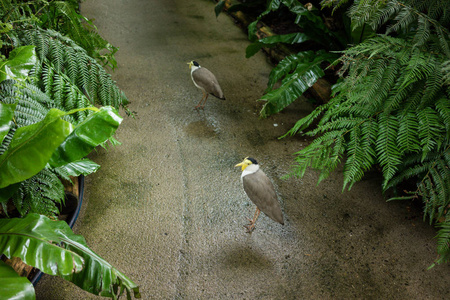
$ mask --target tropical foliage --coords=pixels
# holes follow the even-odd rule
[[[246,48],[246,56],[251,57],[261,49],[283,44],[297,46],[306,42],[312,43],[315,50],[300,51],[289,55],[280,61],[270,74],[268,86],[260,100],[265,102],[261,112],[261,117],[266,117],[281,111],[301,96],[321,78],[325,76],[323,68],[336,60],[340,56],[330,51],[345,49],[348,43],[361,40],[361,33],[353,35],[347,33],[344,27],[336,30],[328,29],[323,20],[323,13],[312,6],[305,5],[295,0],[272,0],[267,3],[266,9],[248,27],[249,40],[253,43]],[[297,27],[296,32],[269,36],[262,38],[258,38],[257,33],[259,22],[282,9],[284,18],[291,18]],[[237,4],[230,7],[228,11],[232,11],[245,8],[245,4]],[[215,8],[220,8],[224,7],[224,2],[220,1]],[[342,24],[348,24],[344,20],[340,20]],[[255,2],[251,4],[260,4],[260,0]],[[281,85],[276,85],[279,81]]]
[[[82,236],[73,234],[68,224],[62,221],[56,222],[42,215],[36,214],[28,214],[25,218],[0,219],[0,247],[8,257],[19,257],[27,264],[35,266],[47,274],[61,276],[93,294],[116,298],[126,290],[128,299],[131,299],[131,292],[138,296],[139,291],[135,284],[119,271],[88,248],[85,240]],[[6,244],[18,245],[14,247],[2,247]],[[47,257],[43,261],[41,257]]]
[[[449,71],[450,53],[449,48],[450,2],[437,0],[421,1],[412,0],[398,1],[384,1],[369,0],[354,2],[348,11],[355,27],[365,23],[379,34],[345,50],[339,58],[341,81],[333,87],[333,97],[330,102],[317,108],[308,116],[299,120],[287,134],[295,134],[307,130],[304,134],[317,137],[310,145],[296,153],[296,174],[302,176],[308,167],[320,170],[319,182],[326,178],[340,163],[344,163],[344,189],[349,189],[364,176],[365,172],[377,165],[381,168],[384,179],[382,187],[384,191],[398,186],[405,181],[414,182],[416,187],[390,200],[421,198],[424,204],[424,218],[439,228],[437,237],[439,257],[435,263],[449,262],[450,258],[450,142],[450,98]],[[309,127],[316,119],[321,119],[315,128]],[[326,1],[339,5],[344,1]]]
[[[128,298],[139,297],[139,287],[88,248],[83,237],[75,235],[64,221],[53,221],[65,196],[62,179],[70,180],[71,176],[87,175],[97,170],[100,166],[85,158],[97,145],[105,145],[108,140],[117,145],[113,135],[122,120],[117,110],[121,107],[125,108],[128,101],[105,70],[105,66],[115,67],[114,53],[116,49],[98,36],[91,22],[77,13],[78,1],[29,1],[0,0],[2,7],[0,14],[1,36],[0,83],[0,204],[5,217],[14,209],[14,218],[0,219],[0,253],[10,257],[19,257],[26,263],[49,274],[61,276],[91,293],[116,298],[126,290]],[[34,292],[30,292],[29,284],[12,276],[9,267],[2,264],[0,270],[1,286],[12,280],[10,293],[24,294],[34,299]],[[107,54],[101,55],[102,50],[106,50]]]
[[[301,51],[286,57],[275,66],[270,74],[268,87],[261,99],[266,102],[261,111],[262,118],[279,112],[294,101],[325,74],[323,66],[329,65],[328,69],[339,69],[339,79],[332,89],[332,99],[298,121],[284,137],[296,134],[303,134],[316,138],[310,145],[296,153],[296,164],[293,174],[303,176],[308,168],[320,170],[319,183],[330,175],[342,163],[344,167],[344,181],[343,190],[349,189],[372,168],[379,168],[384,178],[382,186],[383,191],[392,190],[397,194],[389,200],[408,199],[422,199],[424,206],[424,219],[437,226],[438,257],[435,262],[442,263],[450,261],[450,98],[450,2],[445,0],[323,0],[321,12],[313,7],[309,1],[285,0],[269,0],[265,9],[248,28],[251,43],[245,50],[248,58],[264,47],[271,47],[280,43],[295,45],[313,41],[315,50]],[[285,14],[286,9],[295,17],[293,21],[299,28],[298,32],[270,36],[258,40],[256,33],[259,22],[274,13]],[[220,1],[216,7],[216,13],[225,8],[230,11],[244,10],[247,5],[262,5],[260,0],[252,0],[230,6],[228,1]],[[325,24],[328,12],[334,13],[333,19],[343,26],[343,30],[332,31]]]

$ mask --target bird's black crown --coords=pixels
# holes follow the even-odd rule
[[[246,158],[253,163],[251,164],[256,164],[254,165],[258,164],[256,160],[256,159],[250,157]]]
[[[194,66],[199,67],[199,66],[198,62],[194,61],[192,61]]]

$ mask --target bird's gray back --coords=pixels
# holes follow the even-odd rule
[[[202,67],[196,70],[192,73],[192,76],[196,84],[206,91],[207,93],[211,94],[216,97],[222,99],[224,98],[224,95],[220,86],[214,74],[207,69]]]
[[[284,224],[282,213],[278,201],[274,186],[270,180],[263,171],[260,169],[254,173],[246,175],[242,178],[244,189],[246,193],[252,202],[263,212],[272,219],[277,222]]]

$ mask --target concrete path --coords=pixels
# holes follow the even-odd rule
[[[87,178],[84,203],[75,231],[85,237],[92,249],[140,285],[143,299],[450,299],[450,269],[448,265],[426,270],[436,255],[435,230],[422,222],[420,210],[407,203],[386,203],[380,192],[380,180],[375,176],[354,186],[351,192],[341,193],[343,175],[338,171],[328,180],[316,186],[317,174],[311,171],[302,179],[281,180],[293,163],[293,153],[306,146],[308,141],[300,137],[278,140],[297,120],[312,110],[306,103],[298,103],[276,116],[262,120],[257,117],[262,104],[256,101],[265,89],[271,68],[262,52],[250,59],[245,59],[245,48],[249,43],[245,34],[224,13],[216,20],[211,0],[88,0],[82,3],[82,14],[94,19],[101,34],[120,50],[116,56],[120,68],[112,75],[131,101],[129,108],[137,113],[135,119],[126,116],[117,133],[117,138],[123,145],[107,150],[100,149],[90,157],[102,166],[98,172]],[[239,169],[233,166],[247,156],[255,157],[276,186],[287,223],[283,227],[262,214],[254,233],[249,236],[242,227],[253,214],[255,207],[246,197],[241,187]],[[194,59],[216,74],[228,100],[223,101],[210,97],[204,111],[197,112],[192,109],[202,97],[191,81],[187,62]],[[98,299],[57,277],[44,276],[36,288],[38,299]]]

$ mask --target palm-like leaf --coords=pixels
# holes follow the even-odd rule
[[[14,183],[22,181],[29,178],[37,173],[44,168],[50,158],[55,150],[64,140],[69,134],[72,129],[71,124],[61,119],[64,112],[55,109],[51,109],[44,120],[34,124],[18,128],[8,149],[0,158],[0,189]]]
[[[114,297],[126,290],[129,297],[133,291],[135,297],[140,297],[138,286],[87,247],[84,237],[74,234],[66,222],[62,221],[53,221],[44,216],[36,214],[28,214],[24,219],[0,219],[0,252],[9,257],[19,257],[27,264],[37,268],[50,275],[57,275],[71,281],[82,288],[92,293],[104,296]],[[62,242],[64,247],[59,246]]]
[[[298,98],[320,78],[324,75],[324,71],[320,68],[320,64],[324,61],[331,61],[338,57],[333,54],[321,52],[315,53],[311,51],[301,52],[297,54],[289,56],[283,60],[272,70],[269,79],[268,88],[265,95],[259,100],[267,101],[261,111],[261,116],[265,117],[279,112],[285,108]],[[272,89],[276,82],[282,78],[281,86],[277,89],[273,90]]]
[[[281,35],[276,35],[263,38],[254,43],[253,43],[246,48],[246,57],[248,58],[256,54],[261,48],[266,47],[272,47],[279,43],[294,44],[298,44],[310,40],[309,36],[304,33],[299,32],[295,33]]]
[[[36,298],[34,288],[28,279],[24,277],[20,277],[12,268],[0,260],[0,294],[3,299],[10,299],[33,300]]]

